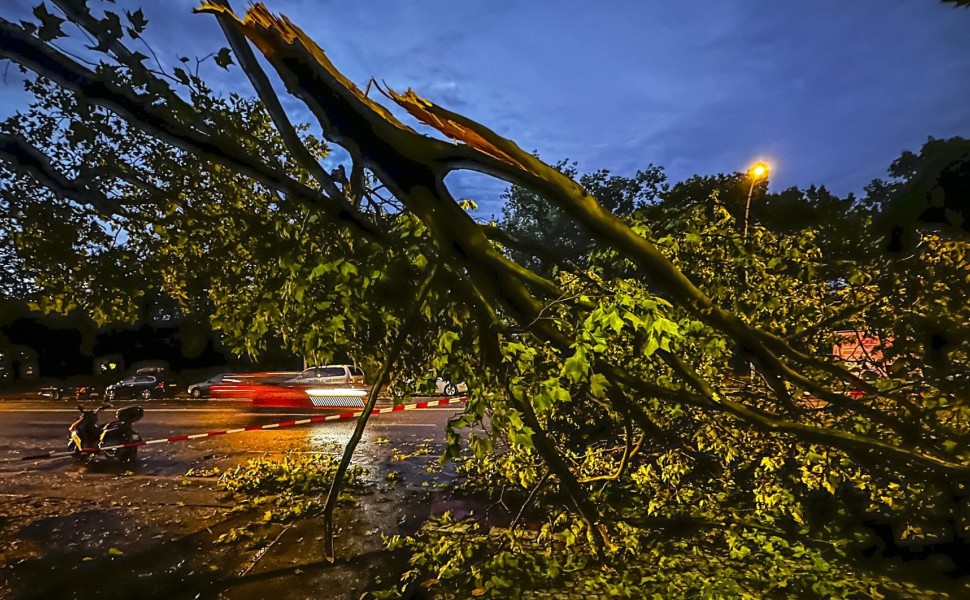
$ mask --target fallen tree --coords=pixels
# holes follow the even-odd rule
[[[870,380],[821,355],[834,330],[850,321],[852,310],[829,311],[826,302],[871,302],[818,282],[810,299],[822,328],[779,332],[774,321],[728,308],[728,297],[714,297],[676,265],[678,250],[651,237],[656,224],[621,219],[605,209],[579,183],[482,125],[408,92],[372,84],[385,97],[452,141],[421,135],[349,81],[296,25],[256,4],[240,20],[224,1],[204,2],[196,11],[215,16],[276,131],[271,149],[244,134],[226,107],[206,111],[201,80],[186,73],[167,78],[145,65],[146,58],[127,48],[110,15],[98,20],[80,1],[55,0],[67,18],[94,39],[107,63],[86,66],[50,42],[64,34],[48,14],[39,28],[0,20],[0,57],[10,59],[171,152],[185,154],[256,184],[294,232],[301,215],[313,215],[339,236],[327,251],[347,252],[352,269],[283,261],[293,276],[272,289],[293,297],[288,309],[305,321],[316,311],[338,320],[354,296],[374,316],[340,338],[357,349],[373,347],[384,378],[406,337],[414,352],[437,353],[432,364],[473,384],[467,412],[455,425],[472,425],[489,416],[489,436],[470,441],[477,460],[485,459],[505,438],[507,478],[534,492],[552,478],[580,516],[601,560],[615,553],[627,525],[652,515],[664,494],[654,473],[671,467],[670,478],[691,471],[695,493],[717,480],[724,485],[720,508],[739,502],[727,486],[734,469],[766,486],[755,502],[765,519],[778,502],[765,499],[787,493],[781,513],[799,523],[804,507],[784,489],[793,482],[837,496],[845,486],[898,498],[901,484],[920,488],[917,506],[964,495],[970,476],[965,398],[940,403],[932,383],[916,388],[907,374],[881,381]],[[595,243],[589,266],[575,266],[493,226],[476,222],[444,181],[456,169],[481,172],[540,196],[578,224]],[[29,178],[56,198],[109,218],[152,202],[171,202],[172,192],[147,175],[105,164],[99,172],[68,172],[42,147],[11,128],[0,134],[0,157],[10,171]],[[319,148],[308,147],[256,59],[253,48],[272,66],[290,94],[304,103],[317,120],[325,138],[350,153],[349,176],[321,168]],[[440,327],[440,335],[423,334],[406,306],[388,307],[386,292],[350,291],[356,275],[366,271],[378,279],[396,262],[405,265],[393,283],[421,301],[417,316]],[[223,306],[217,323],[248,343],[268,333],[291,337],[295,348],[306,349],[306,336],[290,330],[284,314],[271,314],[254,334],[239,323],[240,306]],[[306,293],[321,293],[294,282],[306,270],[343,287],[340,302],[298,307]],[[752,364],[759,376],[740,394],[729,384],[732,361]],[[733,236],[730,251],[750,262],[759,260],[746,239]],[[510,250],[520,250],[540,260],[535,271],[512,260]],[[614,496],[650,492],[654,498],[625,504]],[[738,464],[741,443],[763,462]],[[599,464],[604,438],[622,442]],[[778,260],[801,264],[780,242]],[[340,466],[346,468],[360,435],[355,435]],[[441,272],[426,281],[421,274],[429,263]],[[187,100],[172,87],[173,78],[191,92]],[[271,274],[249,273],[255,282],[276,281]],[[736,288],[754,285],[744,274],[733,281]],[[330,509],[339,491],[339,476],[328,496]],[[612,497],[593,484],[613,483]],[[683,453],[684,461],[670,462],[669,453]],[[948,506],[952,513],[964,509],[962,500]],[[719,466],[699,468],[701,456]],[[640,510],[634,518],[617,507]],[[272,310],[256,301],[262,315]]]

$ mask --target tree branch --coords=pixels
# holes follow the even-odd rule
[[[37,181],[63,199],[89,205],[102,215],[106,216],[119,213],[120,206],[97,189],[73,179],[69,179],[58,171],[47,156],[20,136],[0,133],[0,159],[21,171],[28,173]]]
[[[167,113],[150,98],[133,93],[104,82],[99,76],[29,35],[19,27],[0,17],[0,58],[8,58],[74,92],[88,101],[106,108],[145,132],[179,148],[233,168],[273,189],[280,190],[289,197],[321,212],[371,239],[381,240],[383,233],[343,199],[324,196],[278,171],[271,169],[239,147],[229,135],[220,133],[209,134],[182,125],[173,113]]]
[[[535,447],[548,466],[551,472],[555,474],[590,530],[596,533],[598,542],[596,546],[597,555],[602,558],[606,548],[612,545],[607,531],[601,520],[599,512],[584,491],[557,449],[540,424],[532,406],[529,402],[519,401],[509,389],[508,396],[513,405],[523,414],[523,422],[534,431],[532,438]]]
[[[728,412],[752,424],[764,432],[782,432],[795,435],[799,439],[821,443],[840,449],[859,459],[875,460],[877,464],[905,464],[910,470],[928,469],[939,475],[957,478],[962,481],[970,481],[970,466],[948,461],[894,444],[837,430],[815,427],[782,419],[756,410],[721,396],[685,362],[677,355],[666,353],[664,359],[677,374],[702,395],[706,405]]]
[[[320,184],[323,191],[332,198],[338,198],[344,196],[330,175],[310,153],[297,134],[268,78],[256,58],[245,37],[231,23],[232,17],[225,13],[216,13],[216,18],[234,53],[239,61],[239,65],[250,81],[263,103],[287,148],[298,164],[309,172]],[[214,4],[222,6],[231,11],[228,0],[212,0]]]

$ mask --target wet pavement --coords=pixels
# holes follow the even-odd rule
[[[405,567],[399,557],[384,551],[380,535],[411,534],[430,514],[474,510],[474,505],[451,499],[447,484],[453,477],[453,466],[438,467],[446,420],[460,409],[446,407],[373,416],[354,459],[368,471],[364,489],[355,493],[356,503],[342,504],[337,512],[337,561],[327,562],[322,549],[322,523],[317,519],[305,519],[289,525],[267,524],[260,533],[273,544],[269,547],[214,543],[221,534],[260,517],[252,511],[233,511],[239,500],[219,489],[215,477],[185,476],[189,468],[201,473],[223,472],[258,456],[280,456],[287,452],[340,453],[353,428],[354,420],[239,434],[140,448],[138,464],[130,470],[99,456],[89,464],[74,464],[74,460],[23,461],[20,457],[64,448],[67,427],[75,414],[71,404],[31,399],[24,401],[0,400],[0,597],[17,599],[48,598],[220,598],[239,600],[270,598],[359,598],[364,590],[390,586]],[[254,411],[244,402],[210,401],[142,402],[147,414],[135,425],[144,440],[298,419],[312,413]]]

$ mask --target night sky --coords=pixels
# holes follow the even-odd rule
[[[323,47],[337,67],[363,88],[370,76],[400,91],[410,87],[434,102],[479,121],[551,163],[567,158],[578,162],[581,173],[602,168],[627,176],[651,163],[663,166],[672,182],[697,174],[740,171],[759,158],[773,166],[769,188],[776,191],[792,186],[824,185],[837,194],[859,193],[871,179],[885,176],[888,165],[905,149],[917,151],[928,137],[970,136],[970,11],[931,0],[815,0],[811,2],[729,1],[662,2],[641,0],[516,2],[500,0],[458,2],[439,0],[268,0],[269,10],[287,15]],[[142,6],[149,23],[146,35],[167,68],[177,63],[175,55],[203,56],[227,45],[212,16],[191,14],[197,0],[118,1],[117,6],[132,9]],[[475,174],[454,179],[457,195],[478,200],[482,217],[500,213],[502,185]],[[0,117],[26,105],[15,69],[0,68]],[[244,75],[234,66],[227,72],[210,70],[218,89],[252,94]],[[35,1],[1,0],[0,16],[15,21],[26,17]],[[295,120],[311,120],[298,101],[287,101]],[[233,2],[240,14],[247,5]]]

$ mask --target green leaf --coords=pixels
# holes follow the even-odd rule
[[[142,10],[140,8],[133,13],[128,11],[125,13],[134,31],[134,36],[129,29],[129,34],[134,38],[143,32],[147,25],[148,21],[144,17]]]
[[[231,57],[230,49],[225,47],[217,52],[214,57],[215,63],[220,67],[227,70],[230,65],[234,64]]]
[[[606,396],[606,391],[608,384],[608,380],[603,374],[595,373],[590,378],[590,391],[593,396],[598,398],[602,398]]]
[[[622,318],[615,312],[611,312],[607,318],[607,325],[613,329],[617,334],[622,330],[624,326],[624,322]]]
[[[41,41],[48,42],[65,35],[60,27],[65,20],[48,12],[45,4],[41,4],[33,8],[33,15],[41,22],[41,26],[37,31],[37,36]]]
[[[173,70],[174,76],[184,85],[189,85],[190,81],[189,77],[185,70],[178,67],[175,67]]]
[[[329,271],[333,270],[333,264],[328,262],[326,263],[321,263],[314,267],[311,272],[308,278],[309,280],[313,280],[318,278],[322,275]]]
[[[99,43],[95,50],[104,52],[110,48],[111,43],[121,39],[123,32],[120,17],[115,12],[105,11],[105,18],[97,22],[96,29],[103,39]]]
[[[530,427],[524,425],[520,428],[510,430],[508,433],[509,440],[514,444],[529,448],[534,448],[532,437],[534,432]]]
[[[589,369],[589,362],[586,356],[586,349],[582,346],[577,346],[574,354],[565,361],[562,372],[564,376],[574,383],[578,383],[586,379]]]
[[[354,275],[358,275],[358,270],[356,266],[348,261],[341,264],[340,269],[340,273],[345,276]]]
[[[537,414],[545,414],[552,408],[554,403],[551,395],[545,390],[541,390],[531,399]]]
[[[440,334],[438,344],[439,351],[443,353],[448,353],[452,351],[453,344],[459,337],[458,333],[451,331],[445,331]]]

